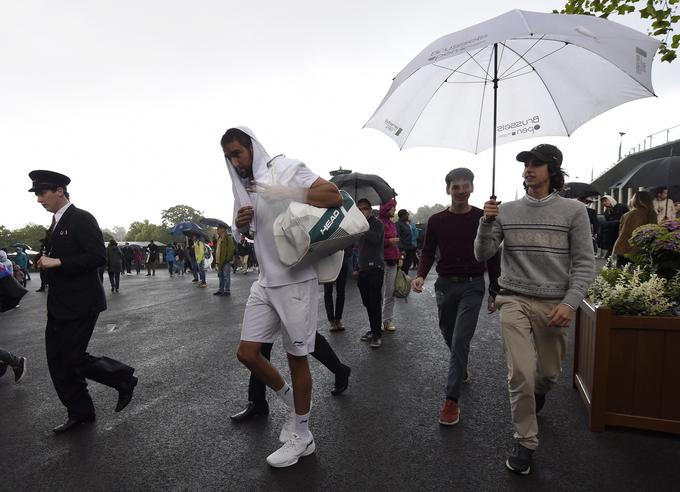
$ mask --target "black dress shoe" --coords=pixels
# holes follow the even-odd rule
[[[342,371],[335,375],[335,384],[333,390],[331,390],[331,394],[335,396],[340,394],[344,392],[348,387],[349,382],[349,378],[351,371],[350,367],[344,365]]]
[[[57,434],[65,432],[70,430],[78,426],[82,423],[90,423],[95,421],[95,415],[85,417],[81,418],[73,417],[69,417],[64,423],[57,426],[58,427],[53,428],[53,432]]]
[[[241,411],[229,417],[236,422],[241,422],[249,419],[254,417],[258,415],[268,415],[269,411],[268,403],[260,403],[248,402],[245,408]]]
[[[119,394],[118,401],[114,412],[120,412],[128,405],[132,398],[135,386],[137,385],[138,379],[132,375],[131,380],[118,388]]]

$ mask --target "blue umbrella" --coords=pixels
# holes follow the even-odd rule
[[[194,232],[200,234],[204,234],[200,226],[192,222],[183,222],[176,224],[173,228],[169,229],[169,233],[174,236],[185,234],[189,232]]]

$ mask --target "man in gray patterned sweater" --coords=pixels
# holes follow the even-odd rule
[[[538,446],[538,428],[536,415],[544,405],[546,393],[557,381],[567,344],[568,327],[595,274],[595,267],[589,221],[585,206],[579,201],[562,198],[557,193],[563,186],[566,173],[561,169],[563,155],[554,145],[542,144],[517,155],[517,160],[524,163],[524,186],[527,192],[523,198],[499,206],[500,202],[491,199],[485,203],[474,246],[476,259],[483,262],[493,256],[502,244],[501,275],[497,281],[501,289],[495,301],[500,313],[501,331],[508,369],[508,380],[515,445],[506,462],[507,469],[525,475],[530,472],[533,452]]]

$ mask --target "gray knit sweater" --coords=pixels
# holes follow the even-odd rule
[[[481,219],[474,245],[475,255],[478,261],[484,261],[493,256],[502,244],[501,276],[498,281],[500,287],[519,293],[542,298],[560,298],[561,302],[577,309],[595,275],[595,263],[589,221],[586,209],[582,203],[555,195],[544,201],[532,201],[526,197],[501,205],[497,219],[487,224]]]

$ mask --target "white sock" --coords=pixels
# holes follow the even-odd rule
[[[304,415],[295,415],[295,434],[304,439],[310,438],[311,434],[308,425],[309,420],[310,412],[309,412]]]
[[[281,398],[288,408],[294,411],[294,407],[293,390],[288,384],[289,383],[284,382],[284,386],[279,390],[275,393]]]

